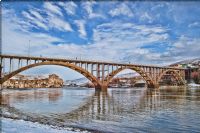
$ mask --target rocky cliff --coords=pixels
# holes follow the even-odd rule
[[[43,78],[35,78],[28,76],[21,75],[17,75],[17,76],[10,79],[4,83],[3,84],[3,88],[59,88],[63,86],[63,80],[56,75],[57,74],[51,74],[53,75],[49,75],[47,78],[41,77]]]

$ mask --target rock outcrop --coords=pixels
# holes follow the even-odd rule
[[[56,74],[52,74],[50,75],[46,78],[27,78],[27,76],[22,75],[18,75],[15,77],[10,79],[4,83],[3,84],[3,88],[58,88],[63,87],[63,83],[64,83],[62,79],[57,76]]]

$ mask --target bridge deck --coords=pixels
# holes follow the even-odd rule
[[[165,66],[146,65],[140,64],[135,64],[119,63],[110,62],[98,61],[84,60],[70,59],[60,58],[56,58],[40,57],[35,57],[31,56],[27,57],[28,56],[11,55],[1,54],[0,57],[3,58],[19,59],[34,60],[38,60],[51,61],[55,61],[70,62],[70,63],[73,62],[81,63],[96,64],[112,65],[123,66],[130,66],[128,67],[133,66],[144,67],[148,67],[161,68],[171,69],[182,70],[186,70],[182,68],[169,67]]]

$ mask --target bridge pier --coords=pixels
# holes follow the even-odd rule
[[[147,84],[147,88],[155,89],[159,88],[159,85],[157,84]]]
[[[102,84],[104,85],[96,85],[95,87],[95,91],[107,91],[108,85],[106,84]]]
[[[2,85],[3,86],[4,85],[0,84],[0,93],[3,89]]]

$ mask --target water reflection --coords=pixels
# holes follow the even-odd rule
[[[46,100],[51,101],[55,101],[55,102],[59,100],[60,97],[62,97],[63,93],[61,88],[56,89],[52,88],[48,88],[50,89],[38,89],[22,90],[23,89],[19,90],[20,89],[16,90],[7,90],[2,93],[2,97],[1,104],[11,105],[9,104],[15,102],[17,103],[24,102],[27,100],[33,99],[31,100],[35,101]]]
[[[57,89],[49,89],[13,90],[3,92],[2,98],[2,102],[5,106],[14,108],[11,113],[15,113],[18,112],[18,117],[23,118],[28,115],[29,120],[57,126],[73,126],[107,132],[121,132],[119,131],[128,132],[136,132],[159,131],[159,128],[164,128],[166,132],[183,131],[199,131],[200,122],[198,120],[200,117],[200,89],[194,88],[162,88],[158,90],[151,90],[144,88],[126,88],[128,89],[120,88],[110,89],[106,92],[101,92],[86,88],[72,88],[64,89],[61,88]]]

